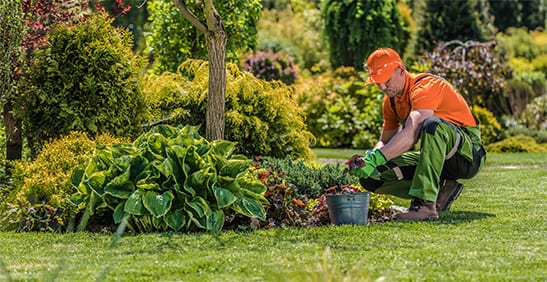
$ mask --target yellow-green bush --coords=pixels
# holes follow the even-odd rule
[[[474,106],[473,111],[475,115],[480,121],[481,139],[484,145],[486,145],[503,139],[503,134],[501,126],[494,116],[493,113],[486,109],[478,106]]]
[[[76,207],[69,203],[68,199],[75,191],[69,183],[72,170],[75,166],[85,163],[90,159],[94,152],[96,144],[110,144],[118,142],[124,142],[124,139],[115,138],[108,135],[100,135],[94,140],[88,138],[86,134],[81,132],[71,132],[71,133],[49,142],[45,144],[40,152],[32,162],[16,162],[13,171],[13,189],[4,197],[5,201],[0,208],[0,214],[4,215],[1,221],[6,224],[4,228],[22,231],[61,231],[67,228],[71,229],[70,220],[76,213]]]
[[[520,135],[516,135],[518,136],[513,136],[492,144],[486,146],[486,150],[489,152],[547,152],[547,144],[538,144],[534,138],[530,136]]]

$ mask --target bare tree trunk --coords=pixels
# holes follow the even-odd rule
[[[22,143],[21,122],[19,119],[15,118],[12,111],[13,109],[13,102],[8,100],[4,106],[3,114],[6,136],[6,160],[17,160],[21,159],[22,155]]]
[[[206,139],[211,141],[225,138],[224,137],[225,121],[224,117],[225,105],[226,76],[226,49],[227,35],[222,22],[222,18],[216,10],[214,5],[213,0],[205,0],[204,5],[204,10],[206,23],[201,22],[187,7],[184,0],[172,0],[174,5],[179,8],[183,16],[191,22],[197,29],[205,34],[209,63],[209,73],[208,94],[206,114]]]
[[[216,32],[208,34],[207,39],[207,44],[209,60],[209,88],[207,104],[206,121],[206,139],[211,140],[224,139],[225,122],[224,118],[225,106],[226,74],[225,58],[226,38],[226,34],[223,29],[222,31],[217,30]]]

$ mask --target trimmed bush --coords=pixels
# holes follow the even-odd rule
[[[547,152],[547,144],[538,144],[534,138],[530,136],[520,135],[516,135],[518,136],[513,136],[492,144],[486,146],[486,150],[489,152]]]
[[[49,44],[44,48],[36,52],[34,65],[28,71],[27,87],[20,105],[25,131],[36,153],[43,142],[67,134],[71,131],[83,131],[93,136],[99,133],[109,133],[115,136],[133,137],[142,132],[142,125],[144,121],[145,107],[139,76],[145,64],[144,58],[132,54],[132,40],[129,32],[111,26],[112,20],[101,14],[97,14],[85,21],[70,27],[62,25],[55,28],[48,39]]]
[[[486,145],[500,140],[504,137],[501,125],[499,123],[494,116],[493,113],[484,108],[478,107],[480,106],[476,106],[472,108],[473,112],[480,122],[481,138],[483,144]]]

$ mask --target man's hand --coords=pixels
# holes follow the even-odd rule
[[[345,169],[344,173],[350,172],[348,174],[358,177],[363,178],[367,178],[374,174],[377,175],[376,167],[385,164],[387,161],[384,156],[378,148],[374,150],[367,150],[365,156],[354,155],[348,159],[346,163],[349,167]]]

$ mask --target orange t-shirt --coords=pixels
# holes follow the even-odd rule
[[[434,115],[444,119],[457,125],[470,126],[475,126],[476,122],[464,98],[446,81],[430,74],[407,74],[405,85],[402,96],[394,96],[397,114],[392,109],[389,97],[386,95],[383,102],[383,115],[384,117],[383,130],[388,130],[397,129],[401,124],[399,119],[406,120],[411,110],[429,109],[434,111]]]

